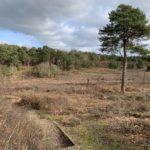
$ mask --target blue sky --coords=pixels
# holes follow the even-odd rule
[[[2,29],[0,29],[0,43],[4,43],[13,44],[17,45],[30,47],[34,46],[37,47],[41,47],[43,45],[41,41],[39,41],[35,38],[32,36],[27,35],[20,32],[14,32],[10,30]]]
[[[73,1],[75,0],[0,0],[0,43],[7,43],[20,45],[24,45],[29,47],[33,46],[38,47],[45,45],[47,45],[50,47],[62,49],[79,49],[85,51],[96,51],[100,48],[100,44],[98,40],[98,30],[108,23],[108,14],[111,10],[116,9],[117,6],[122,3],[133,5],[134,7],[138,7],[143,10],[146,15],[148,20],[150,20],[150,1],[132,0],[79,0]]]

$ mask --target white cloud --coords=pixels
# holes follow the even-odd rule
[[[111,10],[116,8],[120,3],[132,4],[133,6],[140,7],[146,14],[150,21],[150,11],[149,7],[150,5],[150,1],[145,1],[147,2],[142,1],[132,0],[96,0],[58,0],[0,0],[0,27],[30,35],[34,37],[38,40],[45,44],[49,45],[50,47],[63,48],[87,48],[93,49],[99,45],[98,36],[98,29],[103,26],[108,22],[108,14]]]

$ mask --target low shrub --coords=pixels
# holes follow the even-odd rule
[[[14,71],[15,73],[17,69],[16,68],[11,66],[4,65],[0,67],[0,74],[4,76],[10,76],[14,74]]]
[[[55,77],[60,74],[61,74],[62,71],[61,70],[58,66],[54,65],[49,65],[49,63],[42,63],[38,65],[33,68],[31,72],[31,75],[38,77],[42,77],[40,78],[45,77]]]
[[[69,106],[68,101],[69,100],[64,97],[55,97],[57,96],[51,97],[49,96],[45,93],[46,94],[40,93],[37,94],[33,92],[31,92],[26,93],[21,93],[20,96],[21,98],[19,102],[16,102],[16,104],[20,106],[24,106],[28,107],[32,109],[38,110],[42,110],[47,111],[53,114],[59,114],[63,113],[62,114],[66,112]]]

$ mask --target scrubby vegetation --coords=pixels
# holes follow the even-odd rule
[[[1,99],[0,104],[0,111],[1,115],[0,120],[2,122],[0,130],[0,145],[2,149],[6,146],[9,149],[15,150],[19,147],[24,148],[40,149],[38,144],[41,143],[42,149],[46,150],[46,148],[53,145],[50,141],[46,142],[44,141],[42,132],[47,133],[47,127],[39,126],[44,124],[42,119],[50,121],[48,123],[57,122],[73,140],[75,144],[77,144],[84,150],[95,150],[102,149],[106,150],[119,149],[138,149],[140,150],[149,149],[149,120],[150,114],[149,109],[150,105],[149,101],[150,97],[149,92],[150,74],[146,71],[145,83],[140,80],[143,76],[143,71],[139,70],[137,75],[136,70],[131,70],[128,74],[128,85],[126,89],[127,93],[123,96],[119,91],[119,85],[120,71],[118,70],[103,68],[94,68],[90,69],[71,70],[60,75],[57,78],[19,78],[6,78],[0,77],[3,79],[0,88]],[[25,120],[32,117],[27,113],[34,111],[39,115],[39,119],[31,119],[31,122],[35,122],[30,124],[30,120]],[[17,71],[22,75],[22,70]],[[56,132],[54,137],[57,136]],[[41,128],[45,128],[42,131]]]
[[[29,72],[29,76],[30,75],[37,77],[56,77],[56,76],[61,74],[62,71],[61,70],[58,66],[52,64],[51,66],[49,63],[42,63],[33,67],[33,69]]]
[[[34,68],[33,69],[30,73],[35,76],[40,77],[51,77],[61,73],[61,70],[64,71],[83,68],[100,67],[105,67],[113,69],[120,69],[122,66],[122,58],[121,56],[97,54],[93,52],[84,52],[73,50],[68,52],[66,51],[58,50],[50,48],[47,46],[43,46],[42,48],[38,48],[32,47],[34,48],[21,47],[13,45],[1,44],[0,47],[0,55],[1,73],[4,75],[9,76],[11,75],[22,66],[31,66]],[[128,58],[128,68],[133,69],[141,69],[148,66],[150,62],[150,56],[133,56]]]

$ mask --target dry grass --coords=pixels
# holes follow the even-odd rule
[[[45,110],[53,114],[60,114],[64,112],[65,109],[67,112],[68,106],[68,102],[67,98],[64,97],[59,95],[60,96],[55,95],[51,96],[53,95],[48,95],[47,93],[41,92],[36,93],[31,91],[29,93],[29,91],[27,92],[22,92],[19,94],[20,98],[20,101],[17,101],[16,104],[20,106],[26,106],[32,109],[41,110]]]
[[[22,112],[18,110],[13,109],[7,102],[6,103],[7,99],[6,98],[4,103],[1,98],[0,104],[1,104],[0,110],[1,109],[0,115],[1,113],[0,122],[0,149],[9,150],[14,150],[18,149],[25,150],[38,150],[38,144],[41,139],[41,131],[37,128],[30,122],[24,117],[22,116]],[[4,106],[2,105],[9,105],[9,106],[2,107]],[[8,109],[5,109],[6,108]]]
[[[135,70],[128,72],[128,82],[125,95],[120,94],[120,71],[107,69],[82,69],[79,71],[73,71],[67,72],[53,79],[43,78],[39,79],[35,78],[25,78],[23,79],[19,78],[12,81],[5,87],[9,87],[10,95],[14,95],[20,99],[13,101],[23,108],[35,109],[42,117],[52,121],[58,122],[72,137],[82,148],[87,150],[112,149],[149,149],[150,131],[149,120],[150,122],[150,95],[148,94],[150,91],[150,73],[146,73],[145,81],[143,83],[143,72]],[[24,135],[22,131],[19,131],[20,135]],[[5,105],[1,107],[5,109]],[[4,109],[5,115],[7,111]],[[4,135],[8,135],[4,131]],[[2,89],[4,90],[5,84]]]

